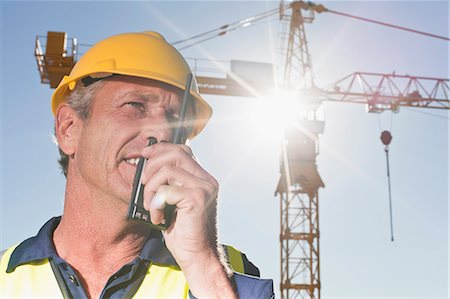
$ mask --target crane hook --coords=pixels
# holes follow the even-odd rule
[[[386,159],[387,165],[388,190],[389,198],[389,203],[390,221],[391,241],[394,241],[393,220],[392,202],[391,183],[390,177],[389,156],[389,146],[392,140],[392,136],[390,132],[386,130],[381,133],[380,139],[385,146]]]
[[[392,140],[392,136],[390,132],[386,130],[384,130],[381,134],[380,138],[382,142],[386,147],[387,148]]]

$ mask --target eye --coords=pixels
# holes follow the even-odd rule
[[[177,113],[172,113],[171,116],[172,120],[177,121],[180,119],[180,115]]]
[[[145,111],[145,105],[143,103],[139,102],[128,102],[124,104],[126,105],[125,106],[133,108],[143,112]]]
[[[166,113],[167,120],[171,123],[179,125],[178,124],[178,123],[180,120],[180,115],[177,113],[171,112],[167,112],[169,113]]]

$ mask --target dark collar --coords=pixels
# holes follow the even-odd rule
[[[9,261],[6,273],[10,273],[14,271],[16,267],[33,261],[56,257],[57,255],[53,242],[53,233],[60,221],[62,217],[54,217],[45,223],[39,231],[37,235],[26,240],[19,244],[14,250]],[[173,265],[177,265],[172,255],[165,245],[161,232],[156,230],[152,230],[148,239],[141,251],[139,255],[139,259],[148,260],[160,264]]]

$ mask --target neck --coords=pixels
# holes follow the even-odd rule
[[[108,195],[94,192],[78,183],[76,187],[72,186],[68,182],[66,189],[64,211],[61,221],[54,234],[55,244],[56,247],[62,249],[66,247],[80,251],[98,251],[106,253],[119,250],[123,250],[127,251],[131,254],[137,255],[148,237],[150,230],[140,225],[130,222],[126,220],[127,205],[122,201],[116,198],[112,198]],[[70,247],[65,245],[70,243]]]
[[[54,233],[53,239],[58,255],[67,260],[78,257],[84,260],[93,257],[97,259],[108,259],[110,255],[123,261],[130,261],[139,254],[148,237],[150,230],[134,224],[124,223],[127,220],[120,220],[116,222],[112,219],[103,219],[96,214],[85,213],[79,212],[78,216],[65,212],[62,217],[60,223]]]
[[[64,212],[60,223],[54,232],[53,239],[58,255],[71,265],[80,275],[87,290],[90,295],[98,293],[92,290],[100,290],[111,276],[123,266],[136,258],[142,249],[150,233],[150,229],[141,225],[126,221],[127,204],[115,198],[109,198],[108,195],[88,192],[90,188],[83,188],[83,183],[73,187],[68,183],[66,188]]]

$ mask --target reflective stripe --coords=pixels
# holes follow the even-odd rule
[[[188,292],[189,288],[183,273],[178,267],[165,265],[151,264],[148,270],[145,278],[139,289],[133,298],[188,298]]]
[[[0,263],[0,298],[63,298],[62,294],[54,277],[53,272],[47,259],[38,260],[18,267],[11,273],[6,273],[7,266],[11,255],[16,246],[14,246],[7,250],[3,256]]]
[[[234,247],[227,245],[226,247],[228,259],[230,265],[235,272],[244,273],[245,273],[244,266],[244,265],[241,252],[235,249]]]

